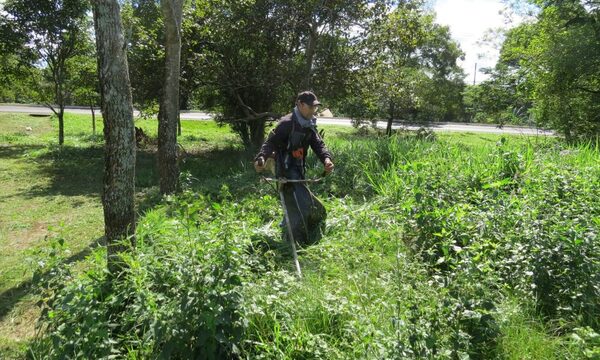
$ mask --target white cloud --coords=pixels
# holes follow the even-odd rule
[[[476,62],[478,71],[476,76],[476,83],[484,81],[487,76],[479,71],[483,67],[492,67],[496,64],[499,55],[498,50],[490,46],[486,46],[479,43],[488,29],[513,27],[521,21],[517,18],[509,23],[503,14],[504,6],[500,0],[436,0],[433,8],[436,13],[437,23],[449,26],[453,38],[459,42],[461,48],[465,53],[465,61],[459,61],[459,65],[464,69],[467,76],[465,82],[472,83]]]

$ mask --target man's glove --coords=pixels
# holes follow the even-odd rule
[[[261,156],[257,158],[254,163],[255,170],[260,173],[261,172],[265,169],[265,161],[263,157]]]

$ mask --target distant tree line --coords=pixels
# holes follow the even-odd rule
[[[528,20],[507,32],[501,48],[500,59],[494,69],[487,69],[490,79],[474,86],[468,86],[464,94],[466,112],[474,121],[501,123],[530,124],[552,128],[565,136],[566,141],[578,141],[596,138],[600,133],[600,2],[592,0],[532,0],[527,2],[514,0],[510,4],[517,12],[527,5],[526,9],[533,10]]]
[[[258,0],[248,1],[198,0],[182,2],[180,44],[180,88],[177,100],[181,109],[199,108],[216,112],[218,121],[229,124],[249,148],[262,143],[266,123],[289,111],[296,93],[303,89],[315,90],[335,114],[350,116],[360,121],[375,119],[426,121],[465,121],[545,126],[557,130],[570,140],[597,136],[599,129],[599,5],[597,1],[571,0],[562,1],[520,0],[505,1],[513,9],[535,9],[529,20],[506,32],[499,63],[492,69],[484,69],[491,77],[478,85],[465,85],[465,75],[456,62],[464,55],[447,28],[435,23],[435,15],[422,0],[408,1]],[[62,109],[64,105],[99,105],[98,83],[92,75],[96,65],[88,1],[79,0],[62,1],[50,0],[8,0],[0,17],[0,101],[45,103],[54,106],[62,128]],[[165,8],[156,0],[125,0],[121,7],[134,106],[145,115],[156,115],[164,93],[166,38],[170,33],[165,24]]]
[[[315,90],[333,112],[362,119],[395,118],[430,120],[461,120],[463,116],[462,103],[463,75],[455,61],[463,55],[446,27],[435,24],[433,13],[425,8],[424,1],[403,2],[358,0],[347,1],[315,0],[276,0],[236,1],[208,0],[183,2],[181,19],[180,86],[178,100],[180,109],[199,108],[214,111],[221,123],[228,123],[249,148],[263,142],[265,123],[289,111],[298,90],[309,89]],[[0,102],[34,102],[57,106],[59,119],[62,125],[62,109],[67,105],[99,105],[99,85],[95,76],[90,76],[96,66],[94,42],[88,2],[83,0],[58,1],[52,0],[10,0],[5,3],[0,24],[2,51],[1,67],[5,80],[0,87]],[[164,93],[166,39],[170,33],[165,23],[165,8],[155,0],[127,0],[120,6],[126,43],[134,107],[149,115],[157,114],[161,100],[169,95]]]

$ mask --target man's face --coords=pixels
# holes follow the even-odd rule
[[[310,105],[300,101],[298,101],[297,105],[300,112],[305,119],[312,119],[312,118],[316,113],[318,109],[319,105]]]

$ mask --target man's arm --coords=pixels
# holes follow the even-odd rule
[[[312,135],[310,141],[310,146],[317,156],[322,162],[324,165],[326,173],[330,173],[334,169],[334,165],[331,159],[332,158],[331,154],[321,137],[315,129],[312,129]]]
[[[289,121],[280,121],[276,126],[269,134],[266,140],[261,147],[260,151],[255,158],[254,165],[257,172],[260,172],[264,170],[265,162],[267,158],[271,157],[274,152],[279,149],[285,147],[289,133],[289,128],[291,124]]]

